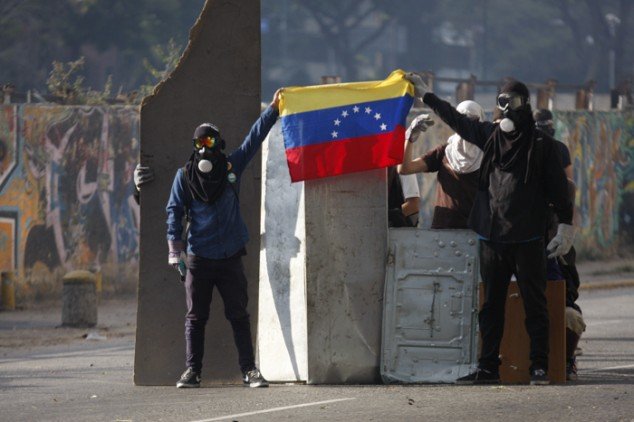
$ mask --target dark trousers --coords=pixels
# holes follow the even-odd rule
[[[520,243],[502,243],[480,240],[480,271],[484,286],[484,303],[479,314],[479,325],[482,338],[482,345],[479,368],[497,371],[500,363],[499,353],[504,327],[505,306],[510,278],[515,274],[526,314],[525,324],[530,340],[530,349],[531,369],[539,368],[548,369],[549,338],[549,325],[547,303],[545,294],[546,284],[546,262],[544,241],[541,239]]]
[[[239,355],[239,364],[243,373],[255,367],[254,356],[249,317],[247,310],[248,297],[247,292],[247,283],[241,258],[237,257],[218,260],[214,260],[188,255],[188,269],[185,282],[187,310],[185,325],[186,351],[186,365],[197,372],[201,372],[204,350],[205,326],[209,317],[213,288],[217,288],[224,303],[226,319],[230,322],[233,330],[234,339]]]

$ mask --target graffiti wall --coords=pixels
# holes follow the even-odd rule
[[[129,290],[135,287],[138,256],[139,209],[134,200],[133,170],[138,159],[139,145],[139,117],[137,109],[132,107],[84,107],[22,105],[18,106],[2,106],[0,120],[1,161],[0,170],[0,271],[17,271],[17,295],[29,298],[59,291],[63,274],[73,269],[85,269],[102,272],[105,290]]]
[[[137,283],[139,209],[133,198],[134,187],[132,178],[139,152],[139,113],[135,107],[78,107],[31,105],[0,105],[0,271],[16,271],[18,299],[36,298],[60,293],[62,275],[73,269],[85,269],[102,272],[104,291],[133,291]],[[555,112],[556,135],[570,148],[577,191],[575,212],[580,231],[575,244],[581,256],[589,258],[608,258],[615,255],[634,252],[634,112],[587,112]],[[435,199],[436,178],[434,174],[419,175],[421,190],[421,225],[429,228]],[[439,120],[416,145],[418,155],[446,141],[452,131]]]
[[[556,137],[569,147],[573,164],[574,179],[577,189],[575,208],[576,221],[580,229],[575,244],[581,258],[608,258],[620,254],[631,254],[634,250],[634,112],[602,112],[568,111],[555,113]],[[430,226],[435,198],[436,179],[434,174],[420,175],[421,193],[421,223],[424,228]],[[420,155],[446,141],[453,131],[435,117],[437,124],[431,127],[424,135],[421,141],[416,143],[416,154]]]
[[[606,112],[555,112],[556,135],[569,147],[577,190],[575,206],[580,231],[575,245],[580,252],[590,257],[609,257],[621,253],[625,249],[633,250],[634,219],[634,113]]]

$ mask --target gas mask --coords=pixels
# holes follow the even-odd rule
[[[528,99],[519,94],[512,92],[507,93],[501,93],[497,99],[497,108],[500,109],[504,117],[500,122],[500,126],[501,130],[508,133],[513,131],[525,121],[526,107],[528,103]]]
[[[222,156],[221,150],[225,148],[225,142],[220,135],[218,127],[211,123],[204,123],[196,128],[193,138],[193,146],[197,154],[198,162],[197,167],[200,172],[206,174],[212,171],[216,163]]]
[[[220,154],[217,138],[209,136],[204,136],[206,137],[197,138],[193,140],[195,150],[196,150],[199,157],[197,168],[201,173],[208,173],[212,171],[214,166],[214,163],[217,162]]]
[[[551,136],[554,136],[555,132],[555,131],[552,120],[543,120],[541,121],[536,121],[535,125],[537,129],[539,129],[543,132]]]

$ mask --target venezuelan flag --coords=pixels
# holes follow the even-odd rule
[[[413,102],[413,85],[404,78],[403,70],[393,71],[385,81],[379,81],[285,88],[280,100],[280,112],[287,159],[292,182],[333,176],[395,165],[402,163],[406,117]]]

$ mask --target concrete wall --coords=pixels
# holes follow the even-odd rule
[[[135,291],[137,278],[139,209],[132,196],[134,188],[132,176],[139,149],[139,119],[136,107],[105,107],[41,105],[0,105],[0,142],[4,151],[0,160],[0,271],[18,271],[15,278],[17,302],[22,303],[37,299],[53,299],[61,297],[62,276],[68,271],[76,269],[102,270],[104,290],[112,292]]]
[[[191,140],[194,128],[202,122],[213,122],[219,126],[227,143],[228,152],[239,146],[260,113],[260,11],[258,0],[208,0],[190,33],[189,44],[177,67],[167,80],[156,88],[154,94],[144,100],[141,112],[141,162],[155,169],[156,180],[141,192],[141,234],[139,294],[134,381],[141,385],[173,385],[185,368],[184,353],[184,327],[185,303],[184,290],[175,271],[167,265],[166,220],[165,208],[174,176],[178,168],[184,165],[192,151]],[[206,382],[238,382],[241,378],[230,325],[224,318],[220,297],[215,296],[207,329],[203,375]],[[250,313],[257,316],[257,295],[260,206],[260,157],[256,156],[242,176],[240,196],[242,212],[251,237],[244,262],[249,283]],[[256,318],[252,317],[252,332],[256,333]]]
[[[634,112],[619,112],[555,111],[556,137],[569,147],[573,164],[574,178],[577,188],[575,212],[578,216],[580,228],[575,245],[580,256],[588,258],[605,258],[612,257],[617,253],[631,254],[634,250]],[[419,177],[421,188],[421,201],[420,226],[426,228],[430,227],[435,199],[436,181],[435,174],[426,174]],[[416,144],[416,153],[421,154],[445,142],[453,131],[431,113],[437,123]],[[412,116],[423,111],[418,109]]]

